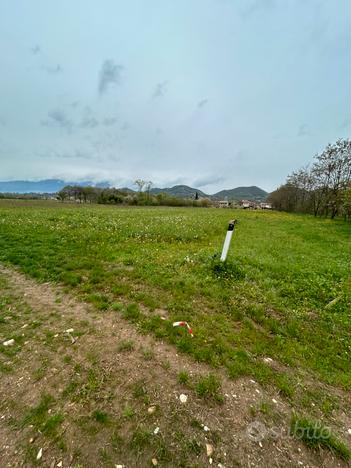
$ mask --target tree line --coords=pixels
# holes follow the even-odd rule
[[[351,139],[340,139],[332,144],[328,144],[321,153],[316,155],[311,165],[293,172],[292,174],[287,177],[286,183],[282,185],[276,190],[269,195],[268,200],[272,205],[274,209],[291,212],[311,213],[315,216],[325,216],[333,219],[337,216],[342,216],[346,219],[351,217]]]
[[[114,188],[103,188],[88,186],[81,186],[77,185],[65,187],[57,193],[57,199],[63,202],[70,202],[108,204],[133,205],[146,206],[144,205],[157,206],[183,206],[206,207],[210,205],[210,201],[206,199],[187,199],[171,196],[165,193],[160,193],[156,195],[150,192],[152,185],[152,181],[145,181],[138,179],[134,182],[138,189],[137,192],[130,190],[126,190]]]

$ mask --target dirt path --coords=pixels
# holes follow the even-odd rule
[[[201,398],[195,388],[196,382],[214,370],[183,355],[178,355],[173,347],[140,333],[115,311],[100,312],[64,293],[62,289],[48,284],[38,284],[14,270],[0,267],[0,276],[5,284],[1,292],[10,316],[4,320],[6,331],[0,330],[1,342],[16,335],[16,353],[6,355],[1,364],[12,367],[12,371],[1,374],[0,389],[0,452],[1,466],[54,466],[73,467],[110,466],[139,467],[160,466],[272,467],[276,466],[311,467],[347,466],[327,452],[315,453],[287,434],[290,422],[291,408],[277,393],[269,393],[250,379],[230,380],[218,370],[222,384],[223,404],[211,398]],[[186,403],[181,403],[179,397],[182,393],[188,397]],[[45,394],[50,396],[50,402],[45,406]],[[43,457],[36,459],[41,448]]]

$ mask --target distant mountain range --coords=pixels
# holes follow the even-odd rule
[[[269,193],[256,186],[244,187],[239,187],[228,190],[223,190],[211,195],[205,193],[198,189],[183,185],[177,185],[170,188],[152,188],[149,192],[155,195],[162,193],[181,198],[195,198],[196,192],[200,198],[209,198],[215,200],[235,200],[246,199],[258,201],[264,201]],[[11,181],[0,181],[0,193],[17,193],[21,194],[28,193],[55,193],[59,191],[66,185],[94,186],[101,188],[107,188],[111,186],[108,182],[95,183],[90,181],[78,182],[70,182],[58,179],[46,179],[48,180],[32,181],[25,180]],[[134,191],[128,188],[124,188],[123,190],[133,193]]]
[[[207,197],[210,195],[207,195],[203,192],[201,190],[184,185],[177,185],[170,188],[152,188],[149,192],[155,195],[156,195],[160,193],[165,193],[168,195],[181,198],[194,198],[197,192],[199,197]]]
[[[154,188],[150,190],[150,193],[155,194],[162,193],[166,193],[169,195],[181,198],[194,198],[197,193],[200,198],[206,197],[215,200],[236,200],[247,199],[257,201],[264,201],[269,193],[256,186],[246,187],[239,187],[228,190],[223,190],[214,194],[210,195],[203,192],[201,190],[184,185],[177,185],[170,188]]]
[[[22,180],[8,181],[0,181],[0,193],[17,193],[21,194],[28,193],[55,193],[59,191],[64,187],[68,185],[93,186],[103,188],[107,188],[111,185],[106,182],[95,183],[91,181],[73,182],[66,181],[58,179],[45,179],[47,180],[33,181]]]

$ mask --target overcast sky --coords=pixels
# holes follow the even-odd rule
[[[309,162],[327,143],[351,134],[351,2],[347,0],[62,0],[0,0],[0,180],[53,178],[107,180],[119,186],[131,185],[136,178],[151,179],[157,187],[185,183],[209,192],[241,185],[257,185],[269,191],[284,181],[287,174]]]

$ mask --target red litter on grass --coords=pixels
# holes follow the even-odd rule
[[[173,323],[173,327],[186,327],[188,331],[192,338],[194,336],[191,328],[189,324],[185,321],[178,321]]]

